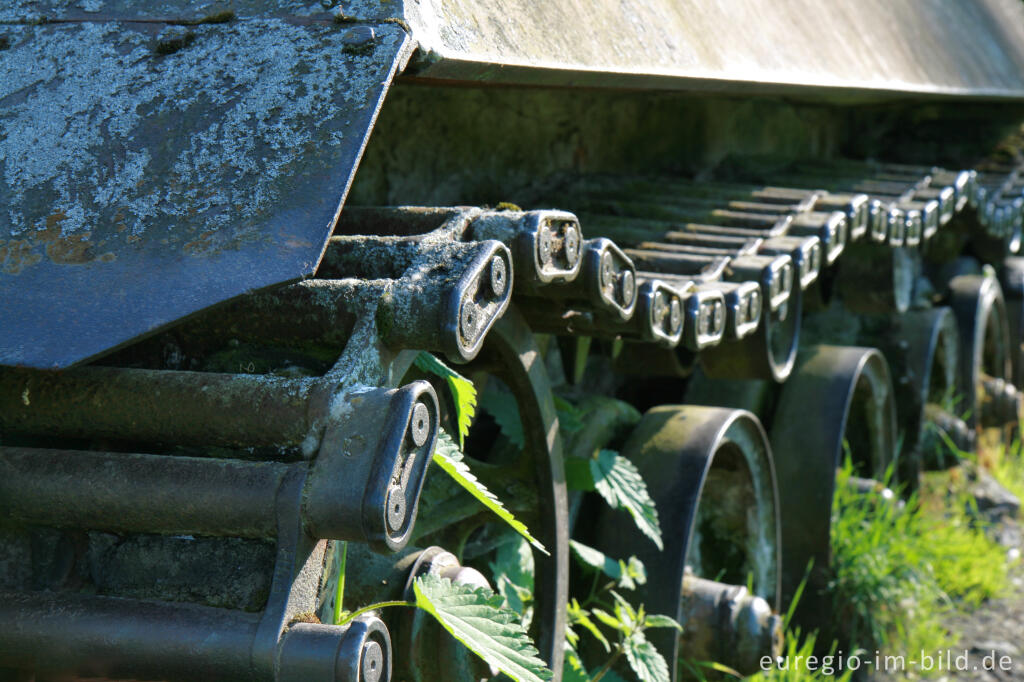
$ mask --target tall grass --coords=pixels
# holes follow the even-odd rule
[[[832,534],[834,578],[831,585],[838,631],[844,640],[865,648],[898,651],[934,650],[954,645],[942,624],[945,617],[958,607],[975,605],[1001,592],[1007,584],[1007,565],[1004,550],[987,536],[968,515],[966,498],[939,511],[920,504],[916,494],[901,504],[857,492],[845,483],[852,473],[850,461],[838,472]]]
[[[992,462],[991,471],[996,480],[1024,503],[1024,454],[1021,443],[1018,439],[1007,448],[991,458]]]

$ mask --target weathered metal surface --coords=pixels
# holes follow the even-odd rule
[[[0,206],[0,363],[44,367],[65,366],[85,360],[211,305],[248,291],[310,275],[316,266],[389,83],[407,55],[408,37],[397,24],[344,25],[307,3],[253,2],[231,15],[209,14],[211,3],[165,2],[178,23],[126,21],[126,3],[112,3],[93,20],[32,25],[31,11],[57,16],[108,6],[101,2],[22,3],[5,11],[3,30],[9,48],[0,51]]]
[[[272,499],[289,471],[306,478],[301,521],[310,537],[367,542],[376,549],[394,551],[408,542],[416,516],[418,502],[438,430],[438,400],[429,382],[417,381],[396,390],[362,387],[326,398],[320,390],[285,382],[266,389],[251,415],[268,422],[268,433],[251,435],[279,445],[290,436],[313,462],[310,466],[220,459],[27,448],[0,448],[0,470],[6,474],[3,486],[10,517],[27,523],[103,530],[271,538],[277,532]],[[51,435],[107,436],[130,440],[170,442],[178,435],[199,443],[241,444],[219,427],[228,422],[246,431],[245,410],[231,400],[234,375],[220,375],[220,382],[196,383],[196,374],[119,369],[90,372],[87,368],[81,381],[47,386],[52,391],[88,392],[92,397],[85,409],[67,409],[70,425],[46,420],[53,406],[44,397],[36,401],[41,420],[16,416],[4,425],[5,431]],[[148,388],[156,400],[135,413],[114,408],[106,399],[131,386]],[[173,390],[188,386],[198,413],[175,411],[175,397],[185,404],[190,401]],[[11,370],[28,386],[37,388],[28,370]],[[91,423],[95,410],[108,415],[104,423]],[[204,423],[199,418],[203,411],[223,418]],[[168,413],[168,421],[146,419],[161,411]],[[172,424],[189,423],[185,430],[175,430]],[[298,431],[279,430],[286,429],[295,421]],[[244,381],[241,390],[254,385]]]
[[[837,94],[875,95],[912,94],[1008,98],[1024,97],[1024,9],[1012,0],[904,0],[839,0],[835,2],[748,0],[719,3],[707,2],[558,0],[539,4],[528,0],[495,4],[464,0],[386,2],[382,0],[352,0],[343,4],[346,13],[363,19],[399,16],[410,25],[423,53],[416,70],[424,78],[555,85],[680,89],[735,90],[743,94],[804,91],[814,88]]]
[[[331,18],[330,2],[325,3],[318,0],[152,0],[145,2],[130,0],[10,0],[0,11],[0,23],[40,23],[70,21],[104,21],[110,19],[137,21],[162,21],[166,20],[208,22],[224,21],[230,18],[244,18],[256,16],[273,16]]]
[[[955,317],[960,339],[959,353],[960,385],[964,393],[965,420],[982,438],[982,427],[999,427],[1007,423],[999,414],[1004,411],[998,401],[993,401],[993,392],[985,389],[989,380],[1009,380],[1012,376],[1011,350],[1009,324],[1005,302],[998,281],[993,277],[977,275],[960,275],[948,280],[949,305]],[[997,428],[987,435],[1005,440],[1010,434],[1003,429]],[[988,439],[980,440],[977,445],[985,443]]]
[[[688,574],[684,576],[682,590],[683,616],[679,623],[683,626],[684,651],[690,659],[719,662],[743,674],[754,674],[762,669],[760,661],[765,655],[774,660],[782,652],[783,638],[783,617],[772,612],[772,608],[764,598],[751,594],[745,586],[726,584]]]
[[[511,308],[496,324],[485,352],[498,368],[497,374],[509,387],[516,396],[526,444],[525,451],[530,458],[537,489],[537,519],[542,522],[532,527],[534,534],[550,550],[548,555],[534,554],[536,590],[531,633],[543,658],[551,669],[561,671],[564,658],[565,612],[569,589],[568,545],[569,531],[567,496],[561,440],[551,387],[543,359],[530,330],[515,307]]]
[[[743,582],[750,576],[754,593],[776,608],[779,603],[779,503],[774,465],[765,434],[757,418],[745,411],[710,407],[662,405],[647,412],[623,447],[623,454],[636,465],[648,486],[663,525],[664,552],[640,534],[622,516],[602,507],[596,520],[595,544],[612,557],[638,556],[647,568],[647,583],[637,587],[636,602],[662,605],[657,609],[683,622],[685,602],[683,591],[687,565],[699,576],[709,574],[726,582]],[[650,631],[647,636],[667,658],[675,680],[679,679],[678,656],[707,652],[687,649],[691,639],[671,629]],[[713,540],[708,536],[715,531],[724,531]]]
[[[815,346],[802,350],[796,369],[779,393],[770,430],[771,444],[778,476],[783,557],[782,591],[785,601],[791,600],[806,574],[806,586],[796,612],[801,625],[821,627],[829,621],[829,602],[823,591],[827,585],[831,555],[830,528],[836,470],[843,462],[844,448],[848,447],[856,470],[863,475],[881,477],[894,457],[896,444],[896,412],[891,378],[885,358],[876,349],[847,346]],[[811,560],[814,564],[809,575],[805,573]],[[813,406],[813,418],[808,418],[809,406]]]
[[[185,681],[198,679],[342,682],[385,682],[390,679],[390,638],[386,628],[377,616],[364,616],[346,627],[297,622],[284,633],[278,646],[280,659],[267,669],[250,660],[252,642],[257,638],[259,615],[223,609],[99,597],[3,593],[0,620],[7,630],[0,644],[0,661],[48,674],[114,679],[156,679]],[[370,676],[363,670],[365,662],[384,669],[384,675]],[[371,657],[364,656],[365,647],[375,651]]]

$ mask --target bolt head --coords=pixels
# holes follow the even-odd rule
[[[581,241],[579,230],[575,224],[569,223],[564,227],[564,245],[565,257],[568,265],[571,269],[579,261]]]
[[[723,329],[725,315],[724,306],[720,301],[716,301],[713,305],[713,331],[717,334]]]
[[[613,258],[609,252],[605,251],[601,256],[600,265],[600,279],[602,287],[609,288],[613,286],[615,281],[615,272]]]
[[[539,229],[537,237],[537,245],[538,257],[541,264],[545,266],[550,265],[552,258],[553,245],[551,231],[547,224],[542,224]]]
[[[673,296],[669,308],[669,325],[671,332],[673,335],[677,333],[681,330],[683,320],[682,313],[682,306],[680,300]]]
[[[750,295],[748,299],[747,311],[747,320],[752,321],[759,318],[761,311],[761,299],[760,292],[755,290]]]
[[[414,405],[410,419],[409,428],[409,434],[413,443],[417,447],[422,447],[427,441],[429,437],[431,424],[430,411],[424,403],[419,402]]]
[[[387,524],[390,531],[395,532],[399,531],[403,527],[406,517],[406,503],[404,491],[399,485],[393,485],[389,488],[386,500],[386,514]]]
[[[636,295],[636,284],[634,275],[631,271],[627,270],[621,274],[620,290],[623,306],[627,307],[631,305]]]
[[[651,322],[656,325],[660,324],[665,318],[668,313],[668,307],[664,293],[658,292],[660,293],[655,294],[654,301],[651,312]]]
[[[490,263],[490,286],[492,294],[498,298],[504,295],[508,286],[508,269],[504,259],[500,256],[495,256]]]
[[[361,678],[360,682],[379,682],[384,672],[384,656],[383,651],[379,643],[373,640],[368,640],[363,645],[360,663],[360,672]]]
[[[356,26],[345,32],[342,37],[342,42],[347,45],[351,45],[356,46],[365,44],[375,39],[375,31],[373,27],[369,26]]]
[[[463,302],[460,312],[460,326],[463,337],[468,341],[475,339],[477,331],[478,313],[477,307],[474,301],[468,299]]]

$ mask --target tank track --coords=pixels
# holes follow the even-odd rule
[[[638,601],[675,605],[685,636],[659,631],[650,638],[671,662],[681,654],[753,671],[760,656],[779,653],[783,613],[812,559],[814,567],[798,616],[802,624],[819,625],[830,614],[817,592],[829,579],[829,527],[836,469],[848,444],[867,495],[891,464],[911,489],[945,438],[965,450],[1013,437],[1024,387],[1024,258],[1019,257],[1024,212],[1024,160],[1000,151],[962,170],[840,160],[750,164],[723,180],[597,175],[554,184],[530,211],[515,207],[346,207],[314,278],[240,298],[88,366],[57,372],[0,367],[0,496],[5,508],[0,566],[0,664],[9,678],[317,680],[472,679],[475,664],[445,635],[409,611],[364,615],[344,626],[332,625],[339,571],[346,571],[346,607],[407,597],[411,576],[428,572],[479,585],[490,551],[507,538],[495,524],[432,490],[427,468],[441,428],[455,434],[458,417],[443,381],[415,363],[422,350],[442,356],[482,388],[513,396],[524,440],[523,456],[494,451],[496,422],[482,417],[464,448],[477,473],[527,524],[551,554],[534,553],[536,583],[531,630],[541,654],[560,680],[570,585],[569,538],[578,538],[614,557],[638,556],[649,570]],[[624,516],[590,507],[583,494],[566,488],[566,467],[613,443],[638,467],[658,506],[666,545],[660,552]],[[567,437],[559,434],[559,397],[584,405],[594,427]],[[612,396],[637,408],[624,413]]]

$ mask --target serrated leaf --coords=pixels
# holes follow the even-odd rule
[[[589,460],[596,491],[614,508],[625,510],[631,515],[640,531],[654,542],[660,551],[663,547],[657,511],[646,486],[635,465],[626,458],[611,450],[601,450],[596,458]]]
[[[523,617],[525,626],[529,627],[528,613],[533,600],[534,579],[535,571],[534,558],[529,544],[523,538],[515,538],[515,540],[501,545],[496,552],[494,561],[490,562],[491,571],[494,576],[494,583],[506,601],[507,606]]]
[[[477,394],[473,383],[468,379],[450,368],[430,353],[420,352],[413,363],[423,371],[445,379],[452,394],[455,407],[460,447],[464,444],[464,440],[474,419],[477,402]]]
[[[641,560],[634,556],[630,556],[625,567],[625,573],[629,575],[636,583],[641,585],[646,584],[647,575],[646,574],[646,569]]]
[[[619,619],[603,610],[604,609],[594,608],[590,611],[597,619],[607,626],[617,631],[624,631],[628,630]]]
[[[671,682],[668,666],[664,658],[649,641],[645,638],[641,632],[636,632],[625,640],[623,644],[628,664],[641,682]]]
[[[644,628],[674,628],[680,631],[684,628],[673,618],[669,616],[658,614],[650,614],[645,617],[644,624]]]
[[[610,651],[610,644],[595,624],[589,617],[589,612],[581,607],[575,598],[572,599],[567,608],[567,616],[571,624],[577,624],[583,627],[591,633],[603,646],[606,652]]]
[[[514,397],[510,392],[488,389],[480,397],[480,407],[486,411],[492,416],[502,432],[508,440],[521,449],[525,446],[525,438],[517,404]]]
[[[415,605],[431,615],[454,637],[486,662],[519,682],[543,682],[552,678],[553,674],[539,657],[539,653],[514,612],[501,606],[502,598],[488,590],[467,585],[455,585],[450,580],[427,574],[414,580]]]
[[[565,654],[562,678],[562,682],[590,682],[591,678],[587,673],[578,652],[571,646],[567,644],[565,648]]]
[[[532,536],[526,526],[516,518],[505,507],[498,498],[476,479],[462,459],[461,453],[450,437],[443,429],[439,429],[433,460],[441,468],[476,499],[487,508],[493,512],[540,551],[548,555],[547,549],[536,539]],[[453,450],[458,453],[458,460],[453,455]]]
[[[567,487],[571,490],[587,491],[591,491],[595,490],[593,475],[591,470],[590,459],[573,456],[565,457],[564,464],[564,468]]]
[[[627,630],[632,630],[643,621],[643,609],[642,604],[638,612],[632,605],[614,590],[609,590],[615,601],[615,614],[619,621],[624,625]]]
[[[576,541],[570,539],[569,544],[573,554],[583,565],[600,571],[609,577],[618,580],[621,576],[621,564],[600,551]]]
[[[573,404],[557,395],[553,395],[553,400],[559,422],[560,429],[565,435],[570,435],[578,431],[584,427],[583,418],[583,413]]]

